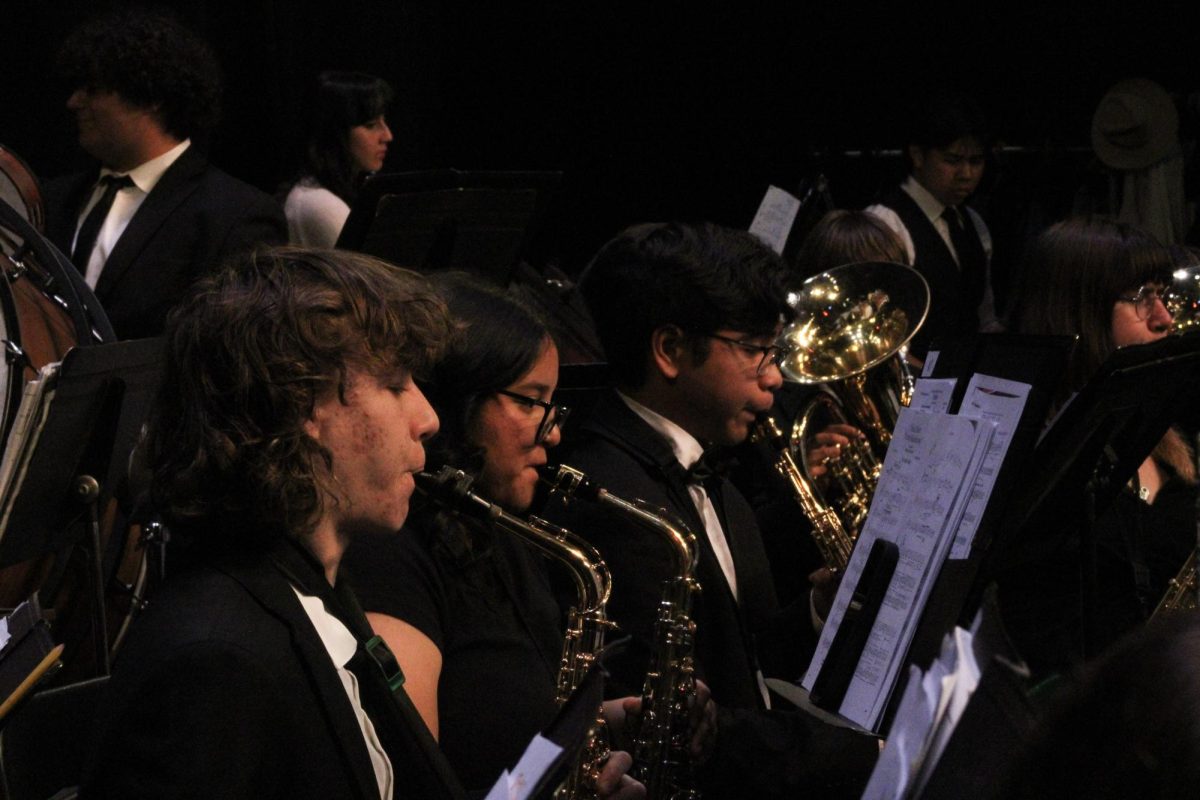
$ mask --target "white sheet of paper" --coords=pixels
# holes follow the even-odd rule
[[[961,524],[957,530],[949,559],[965,559],[969,557],[978,526],[989,500],[1012,438],[1025,407],[1030,389],[1029,384],[976,373],[970,378],[959,412],[960,416],[989,421],[995,426],[995,431],[976,480]]]
[[[876,730],[886,706],[926,599],[948,551],[991,434],[991,426],[966,417],[928,414],[910,408],[902,410],[861,537],[863,541],[854,551],[803,683],[810,692],[823,664],[876,538],[894,542],[900,550],[898,565],[838,713],[864,728]]]
[[[926,699],[919,668],[912,664],[909,669],[909,678],[886,743],[862,796],[862,800],[900,800],[905,794],[916,761],[924,747],[932,726],[933,717]]]
[[[922,378],[916,379],[912,400],[909,407],[915,410],[931,413],[946,413],[949,408],[953,393],[958,380],[953,378],[942,379]]]
[[[774,186],[769,186],[749,228],[749,232],[755,235],[777,253],[782,253],[800,206],[799,200],[784,190]]]
[[[7,645],[10,638],[8,627],[8,621],[7,617],[0,618],[0,649]]]
[[[927,377],[931,376],[935,367],[940,351],[928,351],[922,367],[921,377]]]
[[[539,734],[532,739],[515,768],[511,771],[505,771],[486,796],[485,800],[525,800],[561,753],[562,748]]]

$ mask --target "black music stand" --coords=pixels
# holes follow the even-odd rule
[[[473,172],[443,170],[426,172],[381,174],[370,177],[364,184],[338,240],[337,247],[371,254],[401,266],[427,273],[445,270],[463,270],[478,274],[501,286],[507,286],[521,255],[546,214],[550,198],[562,178],[559,172]]]
[[[154,339],[72,348],[64,357],[49,415],[39,435],[23,479],[16,487],[7,521],[0,533],[0,567],[61,552],[84,537],[77,523],[84,513],[90,515],[93,594],[96,603],[98,655],[107,672],[107,635],[104,614],[103,591],[114,564],[106,563],[99,548],[99,507],[108,500],[128,491],[127,480],[129,461],[158,384],[161,368],[162,340]]]
[[[1194,401],[1200,385],[1200,331],[1116,351],[1062,413],[1038,444],[1023,478],[1010,495],[992,547],[977,578],[980,586],[1002,574],[1044,559],[1061,549],[1065,538],[1077,537],[1079,560],[1079,599],[1082,618],[1080,647],[1083,657],[1092,655],[1090,642],[1095,638],[1094,615],[1097,605],[1097,559],[1094,526],[1095,515],[1106,508],[1131,478],[1168,429],[1177,410]]]

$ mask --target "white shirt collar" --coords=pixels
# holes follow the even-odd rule
[[[686,470],[699,460],[703,452],[703,447],[697,439],[677,424],[620,392],[618,392],[619,397],[627,404],[629,408],[669,442],[677,460]]]
[[[154,158],[138,166],[126,173],[136,187],[144,193],[149,194],[163,175],[170,167],[186,150],[191,144],[190,139],[185,139],[174,147]],[[99,176],[123,174],[107,168],[102,168]]]
[[[317,632],[326,650],[337,667],[342,668],[352,659],[357,651],[358,644],[356,638],[341,621],[327,611],[322,600],[318,597],[301,593],[294,585],[293,590]]]
[[[940,218],[946,207],[910,174],[904,182],[901,187],[914,201],[931,222]]]

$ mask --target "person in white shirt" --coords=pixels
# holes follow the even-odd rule
[[[287,187],[283,200],[290,243],[304,246],[331,247],[335,245],[348,216],[362,178],[367,174],[379,171],[383,166],[392,134],[384,116],[394,96],[391,86],[380,78],[362,73],[327,71],[318,75],[309,107],[311,114],[303,165],[297,178]]]
[[[93,19],[69,34],[58,55],[58,71],[73,90],[65,103],[76,119],[80,146],[99,163],[95,169],[46,183],[46,232],[51,241],[69,256],[96,294],[120,339],[142,338],[161,334],[169,310],[186,295],[191,284],[235,253],[263,244],[282,244],[286,238],[282,210],[269,196],[210,165],[193,140],[216,123],[220,93],[219,73],[215,56],[203,40],[168,17],[137,11],[119,11]]]
[[[965,204],[981,183],[991,139],[986,119],[971,98],[953,93],[933,93],[914,115],[906,150],[911,172],[902,183],[886,191],[866,210],[879,216],[903,241],[911,264],[926,278],[931,290],[931,306],[926,322],[911,344],[914,354],[922,358],[931,341],[1004,330],[995,310],[990,274],[993,239],[979,214]]]

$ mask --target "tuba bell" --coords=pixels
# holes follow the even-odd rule
[[[825,507],[833,510],[853,542],[864,521],[900,409],[910,403],[915,382],[907,364],[907,344],[924,322],[930,303],[929,285],[917,271],[903,264],[888,262],[862,262],[841,266],[806,280],[788,299],[797,316],[779,336],[778,344],[783,352],[779,365],[785,380],[803,384],[820,384],[823,388],[798,412],[786,441],[790,454]],[[864,435],[852,443],[836,458],[821,461],[827,476],[817,481],[811,473],[818,433],[837,423],[853,426]]]

